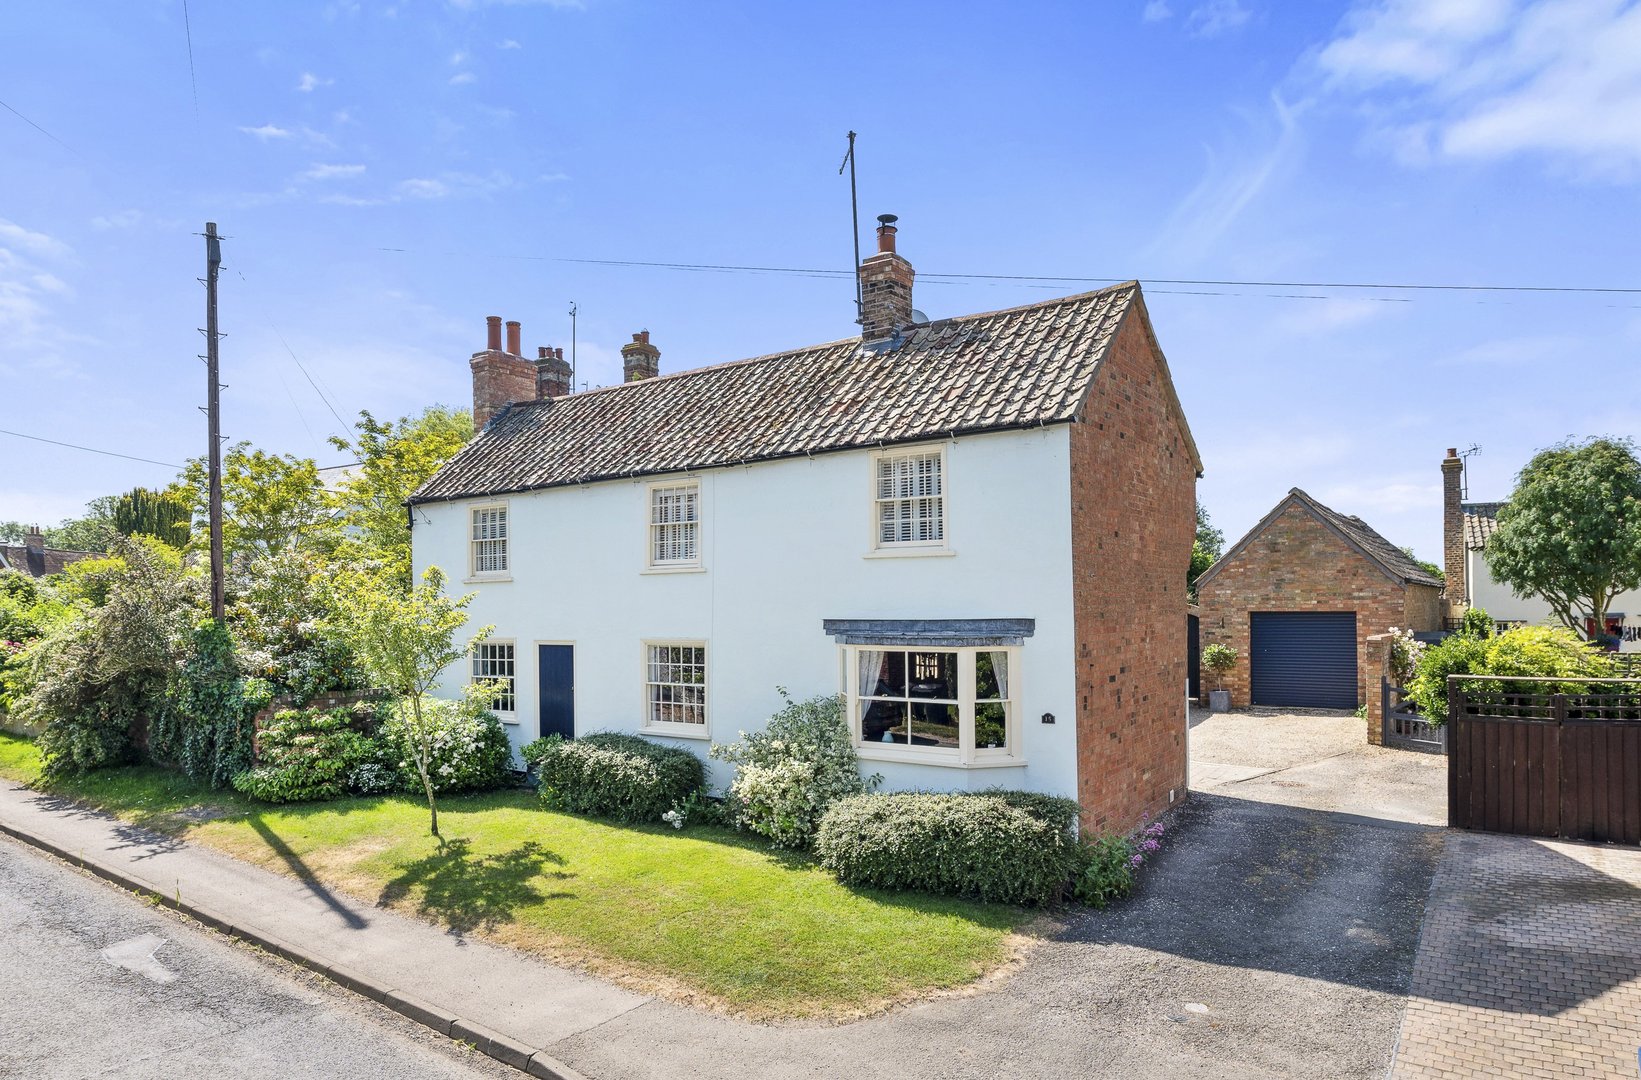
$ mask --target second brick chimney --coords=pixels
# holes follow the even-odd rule
[[[513,402],[534,400],[537,395],[537,374],[535,364],[517,353],[521,334],[520,324],[515,321],[507,324],[510,352],[502,349],[502,319],[498,316],[489,316],[487,320],[487,348],[472,355],[470,362],[472,374],[474,431],[480,432],[498,412]]]
[[[570,365],[563,357],[563,348],[543,347],[538,348],[538,358],[533,361],[536,371],[536,399],[556,398],[570,394],[572,374]]]
[[[621,351],[623,362],[624,382],[632,382],[655,377],[659,374],[659,362],[660,350],[650,343],[650,331],[644,330],[634,334],[632,342],[622,346]]]
[[[869,343],[891,339],[913,323],[912,289],[915,273],[910,263],[896,252],[896,214],[879,215],[878,253],[864,260],[859,269],[862,303],[861,309],[862,341]]]
[[[1441,464],[1443,488],[1443,542],[1445,585],[1445,604],[1449,618],[1459,618],[1468,606],[1465,559],[1466,553],[1462,499],[1463,460],[1459,457],[1456,448],[1449,448]]]

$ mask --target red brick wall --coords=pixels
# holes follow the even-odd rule
[[[1195,463],[1171,401],[1166,373],[1142,302],[1137,298],[1099,372],[1080,420],[1071,429],[1073,596],[1076,636],[1078,783],[1085,830],[1120,832],[1131,830],[1146,812],[1155,815],[1185,796],[1186,571],[1194,536]]]
[[[1417,631],[1440,631],[1442,618],[1442,590],[1433,586],[1410,584],[1406,588],[1406,596],[1403,621],[1395,625]]]
[[[1223,642],[1237,651],[1239,660],[1224,679],[1235,707],[1250,703],[1250,612],[1276,611],[1357,612],[1358,703],[1365,701],[1366,666],[1363,661],[1366,638],[1408,624],[1410,604],[1406,586],[1389,578],[1356,549],[1298,504],[1291,505],[1205,582],[1198,581],[1202,643]],[[1217,682],[1204,673],[1205,685],[1217,689]],[[1437,590],[1420,586],[1433,597]]]
[[[486,351],[472,355],[470,362],[473,387],[473,415],[475,432],[480,432],[493,416],[511,403],[535,400],[537,382],[535,366],[525,358],[499,351]]]

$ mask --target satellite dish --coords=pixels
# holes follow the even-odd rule
[[[926,314],[919,310],[914,308],[911,312],[911,321],[913,325],[924,325],[929,323],[930,319]]]

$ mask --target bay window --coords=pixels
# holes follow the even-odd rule
[[[857,746],[895,757],[945,759],[959,764],[1019,757],[1018,719],[1015,706],[1018,692],[1018,649],[1013,647],[871,646],[846,647],[849,709]]]

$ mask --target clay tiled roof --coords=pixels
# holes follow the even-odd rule
[[[617,478],[677,472],[1000,429],[1036,426],[1073,420],[1124,316],[1139,303],[1140,287],[1132,282],[1097,291],[987,314],[947,319],[911,328],[893,345],[863,346],[858,337],[548,400],[512,404],[411,498],[415,503],[507,493]]]
[[[1497,528],[1497,514],[1506,504],[1502,502],[1477,503],[1463,503],[1464,542],[1467,550],[1482,550]]]
[[[40,552],[30,553],[25,545],[0,545],[0,565],[38,578],[62,572],[69,564],[86,559],[104,557],[97,553],[48,548]]]

